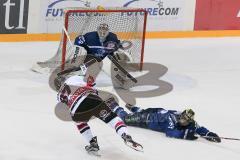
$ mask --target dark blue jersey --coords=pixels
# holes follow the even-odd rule
[[[103,43],[100,42],[98,34],[95,30],[94,32],[90,32],[85,34],[86,35],[81,35],[77,37],[76,38],[74,44],[85,48],[87,52],[87,54],[90,54],[101,59],[104,59],[107,55],[111,54],[115,51],[116,51],[119,45],[120,45],[120,41],[118,40],[117,35],[111,32],[110,32]]]
[[[162,108],[149,108],[145,110],[139,110],[138,107],[134,107],[132,111],[134,112],[130,115],[121,108],[117,109],[116,112],[125,122],[127,125],[132,126],[136,126],[138,127],[150,129],[155,131],[162,132],[166,134],[166,136],[177,138],[181,138],[183,139],[186,135],[185,136],[186,131],[190,131],[195,133],[201,136],[204,136],[210,131],[206,128],[198,125],[195,121],[186,126],[183,126],[179,125],[178,120],[180,116],[181,112],[180,112],[173,110],[166,110]]]

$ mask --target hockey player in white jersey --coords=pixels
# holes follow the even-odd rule
[[[98,95],[98,90],[94,88],[94,80],[90,75],[85,83],[83,76],[75,75],[67,79],[61,86],[58,93],[57,98],[60,103],[64,103],[69,108],[72,120],[76,123],[78,129],[81,134],[89,144],[85,148],[87,152],[91,153],[95,153],[99,150],[99,146],[97,141],[97,137],[92,134],[90,127],[87,123],[92,116],[96,117],[100,119],[114,129],[115,129],[117,134],[124,140],[125,144],[136,150],[142,150],[142,146],[134,141],[132,140],[131,136],[127,133],[127,128],[123,121],[113,112],[110,109],[105,103]]]

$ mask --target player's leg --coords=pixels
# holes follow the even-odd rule
[[[71,112],[72,116],[72,119],[75,123],[79,131],[84,138],[89,144],[90,145],[85,146],[86,151],[89,152],[95,152],[99,150],[99,146],[97,141],[97,137],[92,134],[90,127],[87,123],[92,116],[94,116],[94,110],[98,107],[101,102],[95,99],[95,95],[93,94],[89,94],[80,104],[73,107],[72,108]],[[78,102],[75,103],[78,104]]]
[[[137,81],[136,78],[133,77],[127,70],[122,67],[124,66],[121,66],[117,60],[111,56],[108,56],[108,57],[112,62],[111,69],[111,73],[112,81],[114,88],[118,88],[127,89],[127,90],[131,88],[136,85]],[[125,65],[126,67],[126,64]]]
[[[99,113],[100,117],[99,118],[106,123],[112,128],[115,129],[117,134],[123,139],[125,144],[130,147],[138,151],[142,151],[143,149],[143,148],[140,144],[136,143],[128,133],[127,128],[127,127],[121,118],[117,116],[117,114],[111,111],[109,107],[104,103],[104,105],[102,105],[102,109],[104,109]],[[102,113],[104,113],[104,114],[100,114]],[[103,111],[105,112],[102,112]]]
[[[106,104],[98,95],[94,94],[91,94],[87,96],[77,109],[77,113],[75,115],[73,119],[77,120],[77,119],[81,120],[84,116],[85,121],[87,116],[88,120],[93,116],[94,116],[102,120],[103,121],[116,131],[117,134],[122,137],[125,143],[127,144],[127,142],[137,147],[140,146],[142,146],[133,141],[131,137],[128,133],[127,128],[125,124],[121,118],[117,116],[117,114],[111,111],[111,110]]]
[[[86,122],[75,122],[76,125],[80,133],[89,144],[90,145],[85,146],[86,151],[90,152],[91,151],[98,151],[99,149],[99,147],[97,141],[97,137],[92,134],[90,127]]]
[[[72,118],[73,120],[78,122],[82,120],[83,121],[84,119],[84,122],[79,123],[78,126],[79,131],[83,133],[82,134],[85,138],[90,143],[89,147],[92,147],[91,139],[94,142],[94,138],[91,132],[89,127],[86,122],[93,116],[97,117],[103,121],[116,131],[117,134],[121,136],[124,135],[128,135],[126,126],[122,120],[114,113],[111,110],[99,96],[95,94],[89,94],[81,103],[79,106],[75,106],[78,107],[72,110],[76,110],[73,115]],[[96,148],[100,149],[99,148],[96,141]],[[87,152],[88,151],[88,147],[86,147]],[[93,147],[94,149],[94,144],[93,142]]]
[[[131,104],[127,103],[125,106],[127,109],[134,113],[136,112],[140,112],[143,110],[141,108]]]
[[[110,110],[111,109],[107,107],[109,106],[103,104],[104,106],[103,105],[101,112],[100,110],[99,116],[98,118],[105,122],[107,124],[116,131],[116,133],[120,136],[122,136],[123,133],[127,134],[127,128],[123,121],[119,116],[118,118],[118,115]]]
[[[125,119],[123,118],[128,114],[123,108],[119,106],[118,102],[116,101],[114,97],[110,97],[110,98],[105,101],[105,102],[109,108],[110,108],[112,112],[116,113],[121,119]]]
[[[125,119],[125,115],[126,116],[129,114],[123,109],[125,108],[120,107],[118,103],[114,98],[115,97],[110,97],[110,98],[106,100],[106,103],[111,110],[118,115],[121,119]],[[127,103],[127,104],[124,106],[132,112],[134,113],[136,112],[140,112],[143,110],[138,107]]]
[[[139,112],[134,112],[136,113],[126,115],[123,120],[124,120],[125,124],[129,126],[134,126],[143,128],[147,128],[148,117],[148,113],[143,111]]]

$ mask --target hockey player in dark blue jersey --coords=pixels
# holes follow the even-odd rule
[[[105,23],[102,23],[98,26],[96,31],[89,32],[83,35],[79,35],[77,38],[76,36],[74,44],[76,46],[75,53],[73,59],[72,58],[71,63],[75,62],[76,56],[77,58],[80,50],[80,47],[82,47],[86,50],[87,54],[82,65],[81,63],[79,67],[82,73],[82,75],[86,75],[87,72],[95,78],[97,78],[94,76],[98,75],[100,67],[96,65],[97,68],[92,67],[91,69],[87,69],[91,67],[86,65],[88,62],[94,60],[96,63],[96,61],[101,62],[107,56],[118,69],[114,69],[116,76],[114,76],[111,72],[112,77],[116,77],[117,78],[113,78],[114,82],[114,87],[125,88],[123,89],[128,89],[138,81],[131,75],[126,70],[120,63],[121,62],[129,61],[132,59],[130,53],[124,50],[131,48],[132,44],[132,42],[128,41],[120,41],[115,33],[110,32],[109,26]]]
[[[110,98],[107,102],[109,107],[120,117],[123,119],[126,125],[149,129],[156,131],[165,133],[169,137],[191,140],[195,140],[199,137],[195,135],[198,135],[210,141],[215,142],[221,142],[221,138],[217,134],[210,131],[206,128],[198,125],[198,123],[194,119],[195,112],[191,109],[187,109],[181,112],[174,110],[167,110],[163,108],[155,108],[141,109],[138,107],[127,104],[126,106],[132,113],[128,114],[123,108],[119,106],[115,100]]]
[[[102,60],[108,55],[113,53],[115,51],[121,46],[120,41],[117,36],[117,35],[109,31],[109,27],[106,23],[102,23],[97,27],[97,31],[89,32],[83,35],[80,35],[77,37],[75,39],[74,45],[82,47],[88,52],[86,53]],[[77,48],[76,51],[78,50]]]

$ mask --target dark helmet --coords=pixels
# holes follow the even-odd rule
[[[195,114],[193,110],[191,109],[185,109],[181,114],[179,120],[180,125],[185,126],[194,121],[194,116]]]

